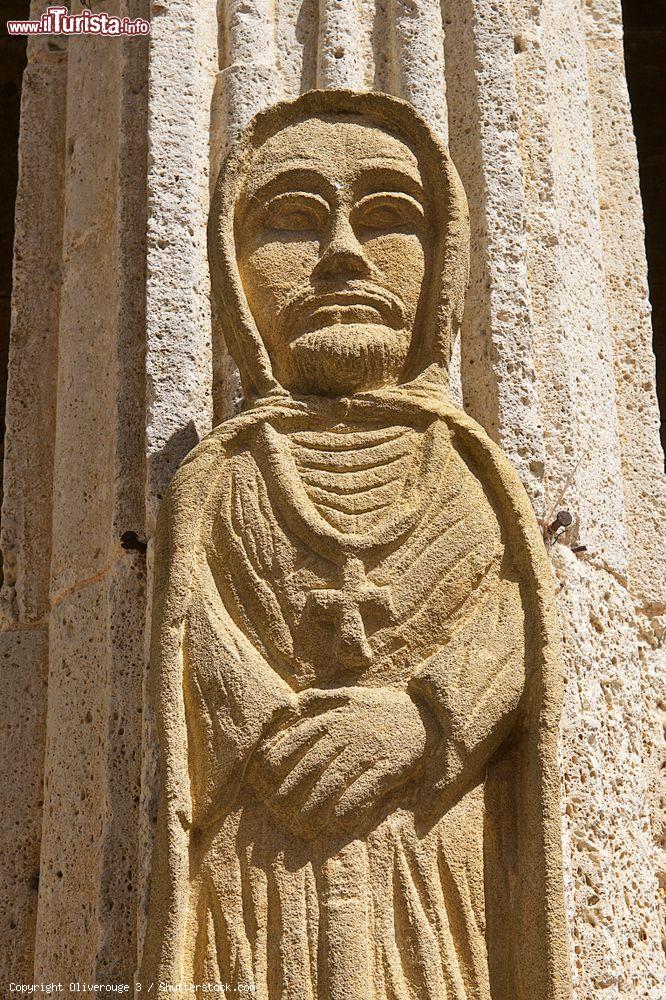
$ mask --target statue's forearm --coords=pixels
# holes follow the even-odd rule
[[[507,587],[505,593],[490,606],[482,606],[472,618],[459,629],[446,646],[429,658],[412,677],[409,690],[413,697],[426,705],[439,724],[441,736],[427,766],[433,784],[442,787],[463,777],[468,780],[481,768],[506,737],[515,721],[525,684],[525,654],[522,621],[515,613],[516,603],[511,588]]]
[[[200,812],[213,815],[223,805],[234,800],[250,761],[266,730],[280,711],[294,706],[295,698],[291,689],[244,638],[211,616],[210,609],[200,606],[190,612],[185,652],[197,669],[189,670],[186,702],[192,737],[198,733],[201,744],[195,769],[199,794],[194,796],[201,803]]]

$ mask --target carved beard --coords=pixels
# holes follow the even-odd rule
[[[289,387],[306,394],[337,396],[347,395],[357,391],[377,388],[398,380],[406,362],[411,336],[408,330],[395,330],[383,325],[365,324],[339,324],[303,334],[291,343],[288,350],[290,374]]]

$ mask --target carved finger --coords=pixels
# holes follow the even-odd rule
[[[324,745],[320,744],[311,749],[297,764],[284,780],[275,794],[276,800],[282,805],[287,805],[291,808],[300,807],[302,802],[316,783],[320,780],[321,776],[346,750],[345,746],[340,747],[328,742]]]
[[[347,817],[362,815],[368,812],[388,789],[386,761],[382,760],[376,763],[360,775],[343,793],[335,805],[334,814],[337,819],[343,820]]]
[[[306,752],[313,743],[332,727],[333,721],[339,717],[339,709],[333,709],[322,714],[301,719],[283,731],[268,744],[264,756],[269,765],[278,768],[288,765],[299,752]]]
[[[311,689],[301,692],[298,699],[300,707],[310,710],[314,707],[321,705],[324,710],[329,711],[336,707],[341,707],[349,703],[350,697],[348,690],[344,688],[327,690],[323,689]]]
[[[265,746],[262,755],[266,763],[272,768],[279,769],[289,765],[293,757],[300,753],[306,753],[309,748],[324,735],[327,729],[327,722],[321,716],[298,720],[287,729],[282,731]]]
[[[303,805],[301,811],[305,820],[310,822],[316,813],[321,813],[322,823],[326,820],[334,808],[339,798],[368,768],[372,766],[372,762],[364,758],[360,760],[357,755],[353,753],[347,748],[343,748],[335,759],[330,762],[312,788]]]

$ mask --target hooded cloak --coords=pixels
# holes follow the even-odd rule
[[[468,268],[469,229],[465,196],[447,150],[410,106],[385,95],[327,91],[309,93],[261,113],[247,126],[221,172],[211,209],[209,243],[212,281],[229,349],[240,370],[245,397],[244,412],[218,426],[183,462],[162,504],[156,539],[151,672],[160,743],[160,800],[142,981],[244,984],[262,1000],[326,997],[332,1000],[565,1000],[571,994],[562,887],[557,739],[561,693],[559,634],[550,568],[529,499],[505,456],[476,423],[452,405],[447,395],[450,348],[460,325]],[[280,385],[245,298],[236,258],[234,215],[254,153],[268,137],[289,124],[319,115],[333,115],[379,126],[406,142],[417,157],[435,235],[426,304],[400,384],[343,399],[295,398]],[[339,566],[342,552],[369,555],[377,583],[394,585],[396,617],[369,636],[371,665],[356,683],[400,686],[429,710],[439,728],[417,777],[367,829],[308,841],[286,831],[246,782],[252,758],[271,719],[304,687],[336,687],[313,653],[305,611],[309,590],[334,585],[318,565]],[[278,442],[287,435],[330,442],[331,428],[347,422],[353,430],[368,423],[383,448],[395,447],[387,428],[416,429],[423,437],[418,485],[403,522],[347,532],[324,522],[306,490],[292,487]]]

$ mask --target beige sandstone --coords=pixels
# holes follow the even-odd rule
[[[153,2],[149,68],[146,41],[31,40],[23,101],[3,516],[3,721],[9,718],[2,784],[16,822],[3,826],[3,853],[16,860],[4,873],[1,945],[7,976],[29,982],[34,972],[36,920],[38,974],[79,976],[92,970],[100,980],[127,981],[141,960],[157,789],[155,736],[147,692],[142,694],[145,586],[150,584],[153,528],[160,502],[179,463],[213,425],[239,411],[239,374],[224,347],[222,320],[211,310],[205,232],[213,186],[223,158],[254,113],[312,88],[346,84],[408,99],[449,146],[469,199],[473,279],[453,360],[452,389],[516,467],[539,517],[559,503],[570,508],[576,523],[549,552],[555,567],[564,639],[565,695],[558,751],[563,790],[563,857],[574,996],[579,1000],[661,1000],[666,984],[658,878],[664,871],[660,773],[664,755],[664,500],[636,157],[622,58],[621,0],[344,0],[169,0]],[[84,845],[64,828],[82,807],[68,770],[84,776],[95,766],[98,781],[86,801],[89,837],[99,815],[99,840]],[[105,8],[147,17],[149,0],[112,0]],[[91,338],[103,353],[78,366],[71,353]],[[119,537],[131,529],[139,548],[122,549]],[[47,821],[42,823],[42,774],[46,772]],[[93,231],[106,236],[86,258]],[[51,735],[45,753],[47,701]],[[68,154],[65,132],[79,145]],[[79,218],[85,245],[76,248]],[[46,4],[33,0],[33,17]]]
[[[230,352],[238,363],[246,401],[242,413],[216,428],[184,463],[164,499],[156,541],[152,669],[161,753],[160,804],[142,982],[248,985],[257,997],[402,998],[564,998],[571,995],[562,888],[556,740],[561,694],[559,635],[551,576],[540,532],[523,488],[501,452],[447,397],[449,357],[462,316],[469,256],[466,200],[448,154],[408,105],[380,96],[320,90],[254,118],[224,166],[212,205],[209,232],[212,279]]]
[[[4,825],[0,848],[4,862],[0,890],[2,898],[2,952],[7,976],[20,981],[32,977],[40,870],[46,705],[47,699],[49,590],[55,401],[54,383],[57,376],[57,330],[62,246],[62,200],[66,63],[62,45],[48,49],[45,39],[30,42],[22,92],[22,120],[33,125],[21,128],[13,277],[11,345],[9,362],[1,539],[3,563],[1,658],[4,665],[2,723],[4,734],[1,783],[4,807],[11,821]]]
[[[127,528],[143,535],[144,451],[143,440],[146,120],[138,111],[146,87],[145,47],[127,51],[82,39],[43,39],[31,41],[24,85],[13,312],[14,325],[7,418],[7,458],[2,526],[4,565],[3,597],[7,749],[3,749],[3,786],[17,820],[14,861],[6,873],[14,883],[3,889],[2,995],[10,982],[68,980],[79,975],[130,980],[136,965],[136,890],[141,759],[141,697],[145,619],[145,561],[140,552],[123,550],[119,538]],[[5,843],[2,856],[12,858],[12,843]],[[84,424],[91,430],[84,440],[76,428]]]

